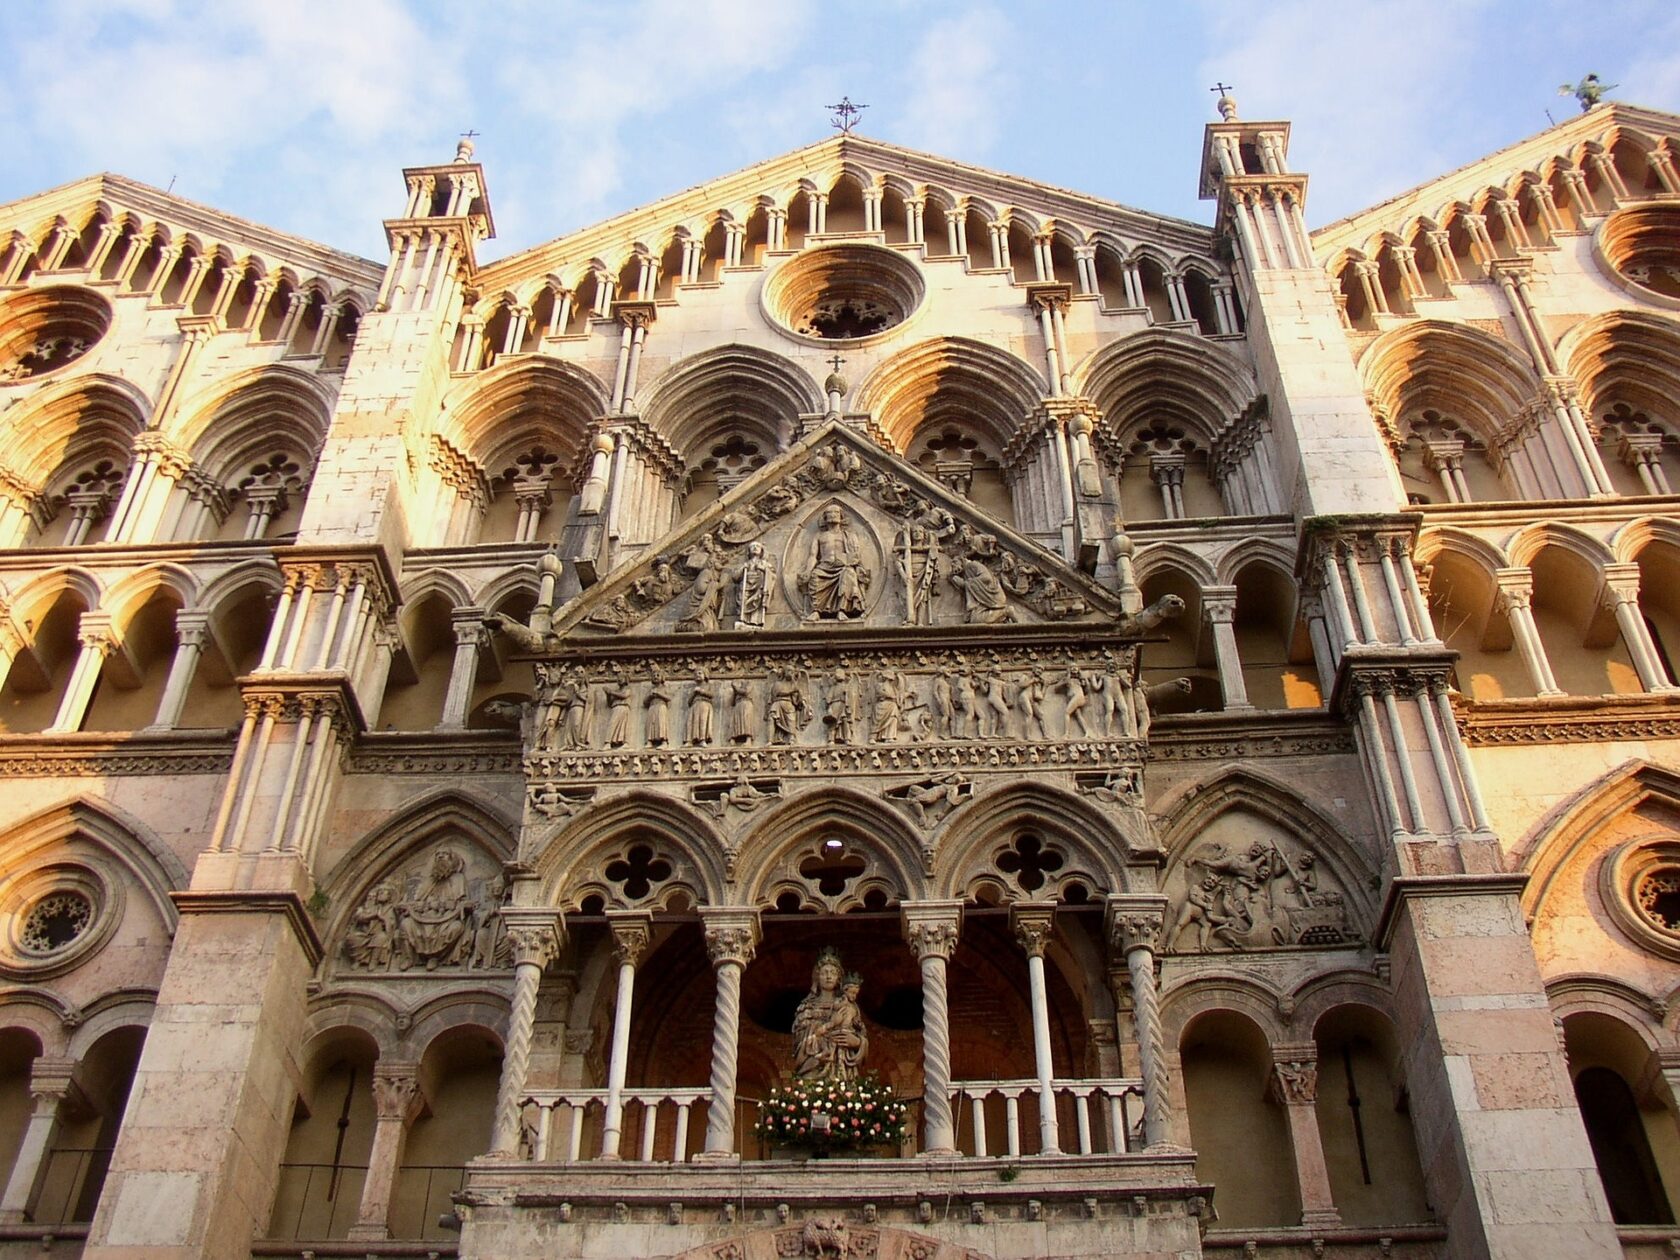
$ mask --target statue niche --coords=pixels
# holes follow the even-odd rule
[[[371,886],[348,918],[340,952],[352,970],[391,973],[500,968],[508,964],[499,911],[506,891],[505,881],[482,859],[470,864],[458,847],[440,843],[424,857],[390,873]]]

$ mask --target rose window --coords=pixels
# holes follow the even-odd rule
[[[0,384],[30,380],[56,371],[79,360],[101,340],[112,321],[108,303],[94,293],[67,285],[27,290],[0,304]]]
[[[922,304],[926,288],[917,265],[897,251],[870,244],[844,243],[808,250],[776,267],[763,289],[763,302],[770,319],[798,340],[810,342],[854,342],[873,338],[906,322]]]
[[[34,904],[26,916],[20,936],[20,943],[26,950],[38,954],[52,953],[69,945],[83,935],[93,918],[93,906],[87,897],[75,891],[62,891],[48,895]]]
[[[1636,887],[1636,904],[1643,915],[1655,926],[1665,931],[1680,932],[1680,867],[1663,866],[1644,874]]]

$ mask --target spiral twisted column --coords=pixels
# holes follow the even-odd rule
[[[1109,898],[1108,923],[1111,950],[1124,958],[1130,981],[1139,1058],[1144,1084],[1144,1131],[1146,1146],[1155,1147],[1169,1142],[1169,1087],[1164,1032],[1160,1015],[1154,955],[1164,926],[1165,898],[1152,896],[1123,895]]]
[[[705,945],[716,976],[716,990],[711,1071],[709,1081],[711,1091],[703,1159],[735,1159],[735,1115],[742,979],[745,967],[752,961],[760,934],[757,910],[750,908],[702,909]]]
[[[491,1152],[493,1158],[517,1159],[521,1109],[525,1093],[538,991],[543,970],[558,952],[561,941],[561,925],[559,911],[509,908],[502,911],[514,960],[514,984],[502,1073],[498,1092]]]
[[[946,1156],[955,1155],[955,1128],[951,1105],[951,1061],[947,966],[954,953],[961,927],[962,903],[958,901],[904,902],[902,908],[905,939],[918,960],[922,981],[923,1013],[923,1155]]]

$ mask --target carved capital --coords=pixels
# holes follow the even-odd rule
[[[953,956],[960,935],[962,904],[955,901],[907,902],[901,908],[904,938],[919,961],[931,957],[939,957],[948,962]]]
[[[621,966],[627,964],[633,967],[638,964],[651,939],[651,916],[643,911],[610,911],[608,915],[613,951],[616,962]]]
[[[719,910],[701,910],[703,930],[708,957],[715,969],[729,962],[744,968],[752,962],[760,936],[760,927],[757,911],[751,907]]]
[[[375,1065],[372,1082],[377,1118],[382,1121],[396,1120],[406,1125],[416,1119],[427,1103],[419,1088],[418,1064],[410,1062],[381,1063]]]
[[[558,953],[562,940],[563,925],[559,913],[553,910],[512,907],[504,907],[501,912],[506,938],[509,944],[515,966],[534,965],[540,968],[547,966]]]
[[[1317,1081],[1317,1059],[1305,1058],[1293,1058],[1274,1062],[1271,1088],[1278,1101],[1288,1105],[1310,1105],[1316,1101]]]
[[[1142,894],[1116,894],[1107,899],[1105,915],[1112,960],[1116,963],[1125,961],[1133,949],[1146,949],[1153,953],[1159,950],[1167,905],[1165,896]]]
[[[1053,933],[1054,923],[1054,903],[1030,903],[1018,903],[1011,907],[1011,924],[1018,942],[1029,957],[1042,957]]]

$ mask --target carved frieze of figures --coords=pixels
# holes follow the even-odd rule
[[[1326,884],[1315,856],[1301,847],[1256,840],[1246,845],[1228,847],[1222,842],[1210,842],[1193,853],[1183,866],[1183,882],[1164,942],[1166,951],[1183,953],[1352,943],[1358,939],[1350,920],[1344,892]]]
[[[573,816],[595,796],[595,790],[591,788],[577,789],[566,789],[548,783],[536,782],[529,786],[528,798],[533,811],[547,818],[554,819]]]
[[[538,695],[520,710],[530,758],[717,748],[744,750],[822,744],[855,747],[914,746],[973,741],[1031,743],[1130,740],[1147,736],[1151,696],[1183,688],[1183,680],[1146,686],[1137,679],[1137,648],[1129,644],[1060,652],[1052,666],[1040,651],[857,651],[773,656],[717,653],[681,658],[545,661],[537,663]]]
[[[426,973],[446,969],[490,969],[509,965],[499,912],[506,890],[506,882],[481,859],[471,867],[461,849],[447,844],[437,846],[422,860],[375,883],[352,912],[343,937],[342,956],[353,969],[385,973]]]

